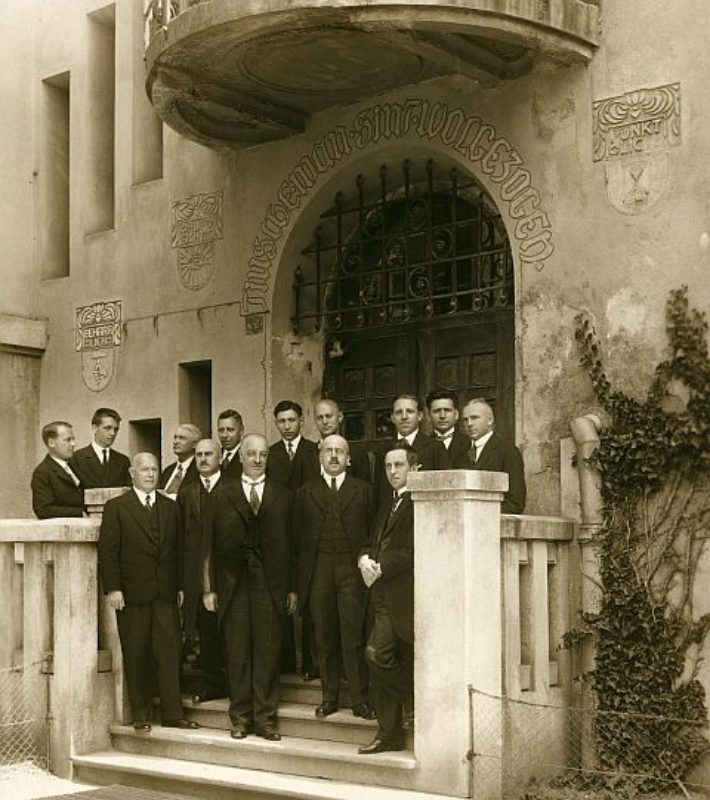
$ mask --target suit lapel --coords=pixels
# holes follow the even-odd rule
[[[340,503],[341,511],[344,511],[356,495],[356,485],[351,477],[347,473],[339,491]]]
[[[262,498],[257,516],[260,517],[269,510],[274,500],[274,491],[271,482],[267,479],[264,484]]]
[[[49,455],[46,457],[49,461],[50,468],[54,471],[57,477],[72,487],[77,488],[75,483],[69,474],[53,459]]]
[[[243,490],[241,480],[238,484],[232,485],[225,485],[223,489],[234,506],[247,525],[249,524],[250,512],[250,508],[246,497]]]
[[[476,463],[476,468],[480,470],[484,470],[488,469],[488,465],[494,462],[494,456],[498,446],[498,439],[494,433],[484,447]]]
[[[128,510],[136,523],[150,540],[151,542],[155,541],[152,533],[146,507],[142,505],[133,489],[131,489],[128,494],[130,495],[128,502]]]

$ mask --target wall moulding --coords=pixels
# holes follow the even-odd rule
[[[259,226],[259,232],[253,242],[242,290],[242,315],[267,312],[269,308],[268,300],[274,265],[278,260],[280,246],[293,221],[294,213],[305,204],[310,193],[322,177],[340,163],[379,143],[414,136],[428,143],[441,146],[464,158],[477,175],[490,183],[501,210],[507,211],[509,232],[516,245],[521,264],[541,270],[554,251],[552,228],[548,213],[543,209],[541,192],[534,186],[532,175],[517,148],[492,125],[461,107],[412,97],[401,102],[390,102],[368,106],[357,113],[349,123],[333,127],[320,137],[309,151],[299,158],[281,183]]]

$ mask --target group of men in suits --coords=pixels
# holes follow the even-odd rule
[[[231,408],[218,415],[218,441],[203,438],[194,424],[179,425],[172,440],[176,460],[159,474],[156,456],[143,452],[130,461],[112,449],[121,417],[112,409],[99,409],[92,420],[93,442],[75,453],[71,425],[63,422],[50,423],[41,432],[49,453],[33,474],[33,502],[37,516],[80,516],[83,512],[82,487],[132,484],[132,491],[106,503],[99,546],[101,577],[110,603],[117,611],[130,702],[136,730],[151,730],[145,679],[150,663],[155,664],[163,724],[192,727],[196,724],[182,717],[179,692],[180,635],[177,620],[181,604],[185,637],[199,639],[204,686],[192,697],[195,704],[228,693],[232,738],[241,739],[251,732],[275,742],[280,671],[295,671],[299,649],[304,680],[321,677],[322,699],[315,712],[322,719],[339,710],[342,674],[347,678],[353,715],[378,719],[377,737],[360,752],[375,753],[402,747],[402,727],[411,724],[413,711],[413,509],[406,485],[409,472],[416,469],[487,469],[508,472],[509,488],[501,510],[521,514],[526,499],[522,459],[517,449],[494,432],[493,410],[485,400],[475,398],[462,408],[460,431],[458,397],[446,389],[428,395],[426,405],[433,435],[421,431],[425,411],[415,395],[401,395],[394,400],[391,417],[397,436],[368,451],[340,436],[344,415],[336,401],[322,398],[313,407],[319,442],[303,437],[304,414],[300,404],[284,399],[273,410],[279,440],[270,446],[261,434],[244,434],[243,418]]]

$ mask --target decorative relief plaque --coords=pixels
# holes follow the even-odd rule
[[[173,219],[171,238],[171,247],[178,250],[178,275],[181,283],[185,288],[195,291],[204,287],[212,277],[215,267],[214,242],[223,238],[223,192],[195,194],[172,203]]]
[[[99,392],[107,387],[113,375],[116,361],[116,352],[122,341],[122,302],[118,300],[93,303],[92,305],[76,308],[75,350],[82,353],[82,379],[89,390]]]
[[[639,89],[619,96],[596,101],[593,105],[593,160],[606,162],[607,194],[612,205],[621,213],[634,214],[642,213],[654,205],[663,194],[668,183],[669,172],[667,152],[669,147],[679,145],[681,140],[680,83],[675,83],[649,89]]]

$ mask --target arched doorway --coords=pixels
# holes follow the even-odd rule
[[[359,174],[350,191],[337,193],[331,207],[326,209],[294,273],[292,323],[294,333],[323,335],[325,343],[324,395],[338,398],[345,414],[344,435],[351,441],[378,441],[391,435],[390,413],[393,397],[404,392],[421,395],[438,386],[458,391],[461,401],[483,396],[495,407],[498,429],[514,439],[514,283],[511,247],[501,217],[488,194],[475,179],[448,168],[438,168],[434,160],[405,161],[398,167],[382,165],[376,175]]]

